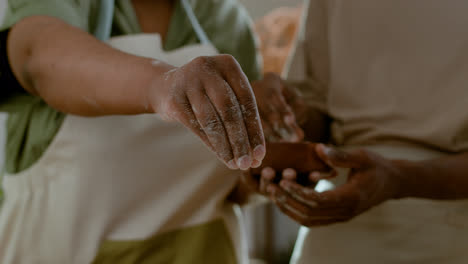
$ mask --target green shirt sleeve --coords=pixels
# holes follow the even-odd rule
[[[261,58],[258,46],[257,38],[254,32],[252,21],[247,12],[237,0],[223,0],[219,1],[213,0],[192,0],[191,3],[195,13],[202,27],[207,34],[210,40],[220,53],[233,55],[240,64],[244,72],[251,81],[256,80],[261,78]],[[197,38],[190,23],[181,9],[180,3],[178,4],[174,13],[177,17],[172,19],[165,45],[165,50],[172,50],[183,46],[189,44],[198,42]]]
[[[207,5],[207,3],[212,3],[210,9],[208,6],[204,7],[201,6],[195,9],[200,12],[202,24],[212,42],[218,47],[219,52],[233,55],[241,65],[245,73],[251,81],[261,79],[261,68],[260,64],[261,60],[256,34],[254,32],[252,20],[243,6],[236,0],[210,1],[200,0],[197,2],[203,2],[203,5]]]
[[[60,0],[7,0],[7,8],[4,20],[1,26],[0,31],[9,28],[26,17],[38,15],[56,17],[72,25],[80,28],[86,31],[88,31],[89,4],[85,6],[84,2],[90,2],[88,1]]]

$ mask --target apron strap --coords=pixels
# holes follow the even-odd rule
[[[98,24],[94,34],[96,38],[100,39],[102,41],[106,41],[110,38],[111,34],[112,26],[115,4],[115,0],[101,0],[99,11],[99,15]],[[203,29],[194,13],[193,9],[188,1],[189,0],[181,0],[182,6],[201,44],[208,45],[212,45],[206,33]]]
[[[113,21],[115,2],[114,0],[101,0],[100,3],[99,14],[98,19],[98,23],[94,34],[96,38],[97,38],[102,41],[106,41],[111,37],[111,33]]]
[[[191,23],[194,30],[201,44],[206,45],[211,45],[211,43],[205,32],[199,22],[188,0],[181,0],[181,3],[184,10],[188,18]]]

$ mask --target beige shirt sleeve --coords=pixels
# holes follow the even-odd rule
[[[322,1],[310,1],[305,7],[296,42],[296,44],[286,65],[285,71],[283,75],[289,84],[299,89],[308,104],[313,107],[323,112],[327,112],[327,96],[329,77],[328,38],[327,5]]]

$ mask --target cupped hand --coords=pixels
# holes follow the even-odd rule
[[[298,91],[292,87],[288,86],[277,74],[271,73],[267,73],[262,80],[253,82],[252,85],[257,100],[257,104],[262,118],[262,124],[267,140],[273,142],[277,141],[298,142],[304,138],[304,131],[299,127],[296,114],[298,112],[304,111],[305,105]]]
[[[284,179],[278,184],[268,183],[264,190],[281,210],[285,214],[304,226],[310,226],[324,225],[347,221],[377,205],[387,200],[398,197],[401,175],[400,171],[393,161],[384,158],[374,153],[364,150],[360,150],[352,152],[344,152],[319,144],[316,148],[317,153],[323,161],[331,167],[338,168],[346,168],[350,169],[347,182],[335,189],[323,192],[316,192],[313,186],[303,186],[290,179]],[[334,171],[331,175],[324,176],[317,172],[311,173],[310,178],[312,182],[317,181],[325,177],[332,177],[338,173]]]
[[[165,119],[180,122],[194,133],[231,169],[246,169],[259,166],[265,155],[265,142],[254,94],[248,80],[237,61],[231,55],[219,55],[208,57],[199,57],[181,67],[167,71],[163,76],[164,80],[155,83],[163,83],[162,87],[151,87],[149,94],[149,105]]]

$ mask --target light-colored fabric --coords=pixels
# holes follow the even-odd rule
[[[462,1],[414,0],[379,1],[367,0],[348,1],[344,0],[310,0],[308,14],[296,54],[296,59],[291,62],[291,81],[298,81],[311,102],[322,106],[335,120],[332,127],[333,139],[338,145],[361,145],[393,142],[421,145],[447,152],[459,152],[468,150],[468,74],[468,26],[468,17],[464,11],[468,9],[468,2]]]
[[[361,264],[373,264],[377,263],[388,264],[463,264],[468,262],[468,253],[466,246],[468,242],[468,201],[435,201],[420,199],[406,199],[389,201],[365,213],[346,223],[308,229],[304,227],[300,231],[292,259],[290,264],[307,264],[311,263],[330,264],[352,263]],[[436,158],[447,154],[428,149],[388,146],[369,146],[365,148],[389,158],[395,158],[411,160],[422,160]],[[340,175],[335,182],[336,186],[345,180],[346,175]],[[350,150],[356,147],[349,147],[345,150]],[[333,186],[333,182],[328,185]]]
[[[81,0],[77,1],[73,0],[4,0],[8,2],[5,17],[0,27],[0,31],[9,28],[25,17],[36,15],[43,15],[55,17],[67,22],[68,23],[87,31],[89,30],[89,22],[88,17],[90,17],[91,7],[95,8],[95,3],[91,0]]]
[[[237,264],[229,234],[222,220],[216,220],[198,226],[186,228],[161,234],[143,241],[105,241],[102,245],[99,254],[93,262],[93,264],[113,264],[117,263],[122,264],[156,264],[154,263],[191,264]],[[206,249],[206,240],[210,241],[210,247]]]
[[[468,8],[467,1],[407,0],[380,1],[370,0],[310,0],[297,48],[290,62],[289,80],[299,85],[310,104],[330,114],[334,121],[332,125],[333,141],[342,147],[378,145],[391,147],[368,147],[388,157],[403,159],[425,159],[458,152],[468,151],[468,61],[468,17],[465,12]],[[398,201],[390,201],[369,211],[347,223],[311,229],[301,235],[303,239],[298,242],[292,263],[304,264],[309,263],[357,263],[361,264],[380,263],[444,263],[455,264],[468,263],[468,201],[443,202],[414,199]]]
[[[0,105],[0,111],[9,113],[7,150],[6,169],[9,173],[17,173],[33,165],[41,156],[47,148],[62,124],[65,115],[51,108],[41,99],[21,91],[10,98],[2,98]],[[233,55],[239,63],[250,80],[255,80],[261,77],[261,71],[259,53],[257,53],[257,44],[251,21],[245,9],[235,0],[225,0],[221,1],[209,0],[191,0],[190,2],[201,25],[209,37],[212,43],[220,52]],[[25,17],[32,15],[45,15],[57,17],[90,33],[95,31],[97,24],[99,11],[97,1],[89,0],[3,0],[9,2],[4,20],[0,20],[2,29],[8,28]],[[198,43],[198,39],[178,0],[173,13],[164,45],[164,50],[169,51],[181,48],[187,45]],[[141,30],[131,0],[116,0],[114,22],[112,32],[113,36],[141,33]]]
[[[221,219],[229,235],[214,228],[210,236],[222,236],[217,239],[198,239],[199,247],[191,247],[204,252],[179,251],[185,241],[173,240],[160,252],[153,250],[151,256],[137,247],[132,250],[125,249],[120,257],[124,260],[132,254],[137,254],[137,259],[158,259],[158,254],[168,254],[167,249],[173,248],[172,255],[189,254],[201,258],[210,251],[210,244],[230,240],[233,245],[227,245],[223,263],[246,263],[247,259],[243,250],[243,232],[237,217],[239,208],[224,201],[238,180],[238,172],[229,170],[205,147],[199,139],[180,124],[163,122],[157,115],[120,116],[89,118],[67,115],[57,135],[40,160],[27,170],[15,175],[7,175],[4,179],[5,199],[0,212],[0,262],[5,264],[16,263],[91,263],[98,253],[100,262],[106,263],[105,254],[99,254],[100,244],[105,241],[103,252],[110,241],[143,241],[168,232],[200,227],[217,219]],[[162,58],[168,62],[178,66],[198,56],[216,54],[214,47],[196,45],[185,48],[179,52],[165,53],[158,35],[137,35],[111,39],[110,44],[116,48],[132,53],[154,58]],[[178,263],[175,257],[168,263]],[[194,263],[199,263],[204,259],[194,259]],[[108,257],[114,261],[114,253]]]

